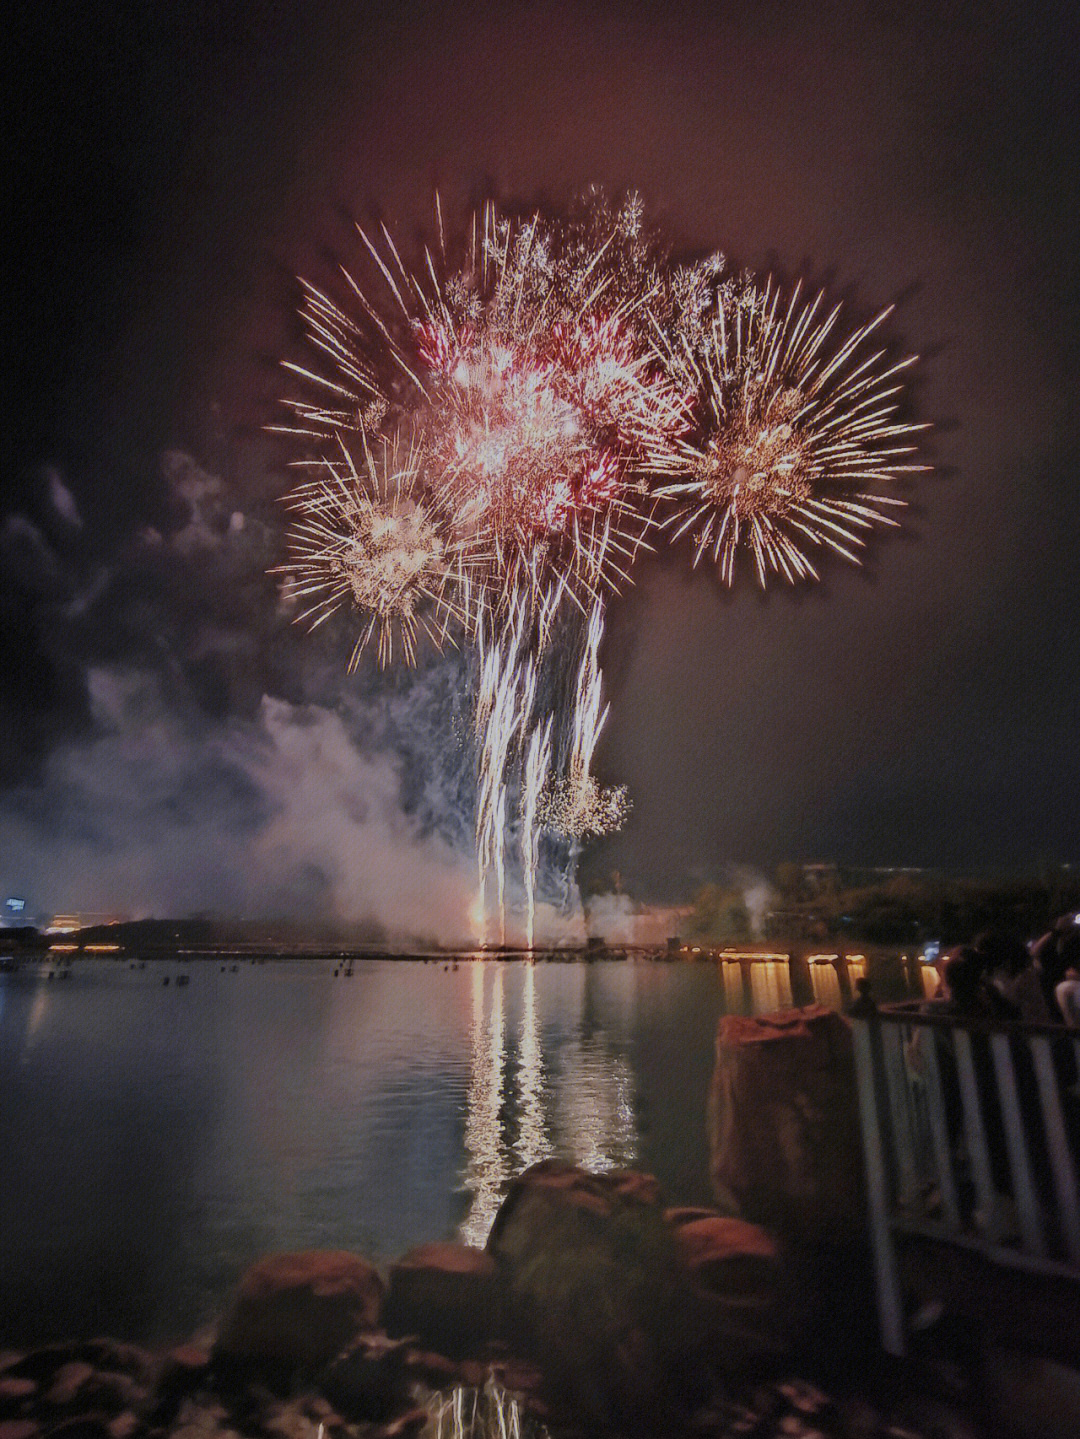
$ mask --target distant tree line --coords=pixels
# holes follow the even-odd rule
[[[882,944],[913,944],[936,939],[947,945],[963,942],[986,928],[1003,929],[1028,938],[1044,933],[1061,913],[1080,911],[1080,872],[1064,869],[1044,878],[1010,879],[951,878],[905,873],[854,884],[840,870],[808,876],[803,866],[783,863],[775,874],[773,903],[766,914],[764,937],[779,940],[851,940]],[[743,889],[733,884],[706,883],[694,895],[687,933],[694,939],[721,942],[746,941],[754,936]]]

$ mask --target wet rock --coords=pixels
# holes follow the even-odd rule
[[[48,1345],[16,1357],[4,1373],[4,1379],[16,1378],[33,1380],[45,1394],[48,1402],[63,1405],[71,1402],[80,1385],[88,1381],[93,1373],[126,1375],[141,1385],[149,1386],[155,1378],[158,1362],[142,1348],[105,1339]],[[56,1385],[60,1386],[55,1398],[49,1393]],[[73,1392],[66,1398],[62,1396],[69,1388]]]
[[[95,1372],[79,1392],[79,1402],[86,1406],[114,1413],[126,1408],[137,1409],[145,1403],[149,1396],[149,1391],[128,1374],[100,1370]]]
[[[108,1427],[109,1415],[96,1413],[79,1414],[49,1428],[48,1434],[52,1439],[80,1439],[110,1439]]]
[[[73,1344],[54,1344],[24,1353],[15,1359],[5,1371],[5,1377],[30,1378],[44,1388],[51,1382],[54,1374],[64,1364],[80,1358],[80,1346]]]
[[[20,1403],[35,1394],[38,1390],[38,1384],[33,1379],[7,1376],[1,1376],[0,1381],[0,1412],[4,1412],[12,1405]]]
[[[987,1355],[984,1367],[983,1383],[989,1407],[998,1415],[1002,1433],[1013,1439],[1074,1439],[1080,1432],[1080,1369],[996,1345]]]
[[[433,1351],[410,1349],[407,1354],[406,1363],[415,1376],[423,1382],[433,1388],[451,1387],[459,1381],[459,1362]]]
[[[618,1197],[633,1200],[649,1206],[662,1206],[662,1191],[658,1180],[653,1175],[638,1171],[626,1170],[624,1171],[609,1171],[604,1176],[610,1192]]]
[[[555,1160],[545,1160],[512,1181],[487,1243],[505,1281],[512,1342],[536,1359],[545,1377],[545,1392],[591,1425],[642,1431],[655,1422],[676,1389],[685,1348],[680,1337],[686,1316],[687,1282],[671,1228],[665,1221],[658,1188],[649,1175],[593,1174]]]
[[[427,1244],[413,1249],[391,1266],[383,1317],[386,1330],[393,1335],[415,1335],[425,1348],[433,1348],[452,1357],[481,1352],[500,1329],[502,1318],[501,1292],[495,1259],[485,1251],[459,1244],[443,1242]]]
[[[716,1063],[709,1098],[710,1171],[717,1194],[734,1196],[745,1216],[797,1241],[847,1242],[861,1232],[865,1216],[862,1165],[851,1158],[861,1154],[851,1034],[845,1019],[820,1005],[763,1016],[722,1018],[718,1029]]]
[[[251,1364],[270,1368],[284,1374],[299,1370],[313,1372],[327,1363],[361,1332],[377,1326],[384,1286],[374,1266],[359,1256],[335,1250],[269,1255],[252,1266],[244,1276],[222,1325],[215,1349],[215,1362]]]
[[[764,1229],[737,1218],[705,1212],[675,1227],[674,1232],[677,1251],[697,1290],[715,1298],[757,1307],[768,1304],[773,1298],[778,1278],[779,1254],[776,1242]]]
[[[55,1406],[70,1406],[79,1396],[79,1392],[95,1374],[93,1366],[85,1361],[75,1360],[61,1365],[55,1373],[50,1387],[45,1396],[46,1402]]]
[[[891,1439],[984,1439],[983,1431],[973,1423],[968,1415],[955,1405],[926,1396],[908,1396],[894,1408],[882,1426],[884,1433]],[[1052,1439],[1049,1433],[1037,1431],[1040,1439]],[[999,1430],[995,1424],[994,1434],[1009,1434],[1009,1429]],[[1075,1431],[1070,1431],[1071,1439]]]
[[[410,1439],[421,1434],[427,1425],[428,1417],[426,1409],[414,1407],[382,1427],[370,1439]]]
[[[141,1422],[137,1414],[129,1410],[126,1410],[112,1419],[107,1426],[110,1439],[128,1439],[139,1430]]]
[[[540,1389],[543,1375],[536,1366],[517,1358],[511,1358],[491,1365],[491,1372],[504,1389],[515,1395],[533,1395]]]
[[[41,1431],[41,1425],[33,1419],[7,1419],[0,1421],[0,1439],[35,1439]]]
[[[97,1338],[80,1345],[78,1356],[99,1369],[118,1372],[144,1379],[155,1371],[158,1361],[149,1353],[140,1347],[106,1338]]]
[[[678,1228],[695,1220],[711,1218],[717,1216],[718,1210],[712,1208],[696,1206],[684,1206],[665,1209],[664,1214],[665,1220],[674,1228]]]
[[[206,1381],[209,1374],[212,1356],[209,1350],[194,1344],[178,1345],[167,1353],[162,1364],[157,1387],[160,1394],[185,1394]]]
[[[264,1433],[276,1439],[312,1439],[312,1425],[310,1417],[296,1404],[280,1404],[264,1413],[261,1427]]]
[[[408,1405],[410,1377],[405,1344],[381,1336],[363,1336],[332,1363],[317,1380],[320,1392],[345,1419],[353,1421],[389,1419]]]
[[[167,1431],[171,1439],[216,1439],[216,1436],[236,1432],[228,1423],[229,1416],[218,1404],[202,1403],[189,1399],[184,1401],[175,1422]],[[245,1427],[247,1432],[252,1434],[260,1432],[260,1426],[256,1423]]]

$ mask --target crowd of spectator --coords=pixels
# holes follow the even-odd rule
[[[1067,1026],[1080,1030],[1080,924],[1075,914],[1063,915],[1048,932],[1029,944],[1003,931],[986,930],[969,943],[950,950],[939,963],[939,987],[932,1004],[958,1017],[975,1017]]]

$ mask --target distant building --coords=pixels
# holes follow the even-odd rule
[[[127,916],[118,913],[100,912],[70,912],[55,914],[46,927],[46,932],[52,934],[66,934],[93,927],[115,925],[125,922]]]
[[[935,869],[916,866],[876,866],[872,867],[853,867],[845,870],[845,878],[850,885],[857,887],[884,883],[899,878],[905,878],[923,880],[937,878],[940,872]]]
[[[764,938],[770,940],[820,939],[826,937],[829,929],[822,917],[812,911],[801,909],[778,909],[767,911],[764,917]]]
[[[835,891],[839,886],[840,875],[838,865],[834,862],[821,862],[802,865],[802,874],[804,882],[812,894],[818,894],[829,891]]]

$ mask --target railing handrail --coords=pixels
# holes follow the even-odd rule
[[[1074,1119],[1068,1116],[1068,1076],[1072,1053],[1080,1064],[1080,1030],[1067,1026],[950,1012],[946,1004],[910,1001],[877,1006],[863,1002],[849,1010],[852,1026],[870,1222],[883,1343],[890,1353],[904,1353],[905,1330],[894,1234],[920,1234],[981,1253],[985,1258],[1037,1273],[1080,1279],[1080,1211]],[[930,1031],[936,1042],[913,1046],[912,1030]]]
[[[1080,1030],[1061,1022],[1030,1022],[980,1014],[949,1013],[933,1008],[937,1002],[912,1000],[881,1005],[858,1013],[859,1018],[874,1018],[930,1027],[959,1028],[975,1033],[1004,1033],[1012,1035],[1034,1035],[1080,1040]]]

